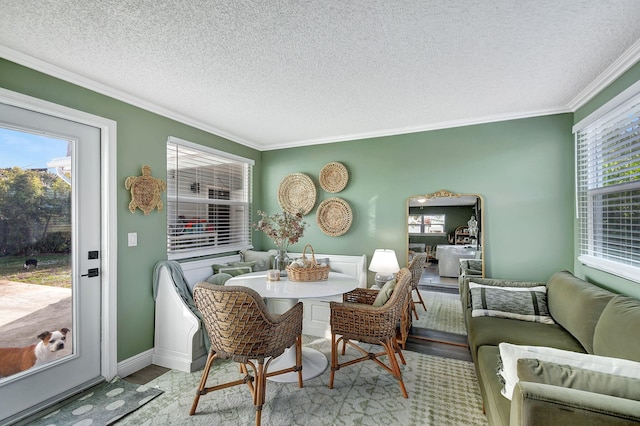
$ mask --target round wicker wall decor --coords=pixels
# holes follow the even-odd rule
[[[348,203],[344,200],[340,198],[335,197],[322,201],[318,207],[316,217],[319,228],[327,235],[332,236],[339,236],[345,234],[349,229],[352,223],[353,218],[352,211]]]
[[[319,181],[322,188],[329,193],[336,193],[342,191],[346,186],[349,178],[347,169],[342,163],[336,162],[330,162],[321,169],[319,177]]]
[[[278,200],[281,207],[289,213],[294,214],[300,212],[304,215],[308,214],[314,206],[316,201],[316,189],[314,184],[310,177],[302,173],[292,173],[283,178],[280,184],[278,194]]]

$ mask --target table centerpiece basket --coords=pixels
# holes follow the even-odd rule
[[[327,281],[330,269],[329,265],[316,263],[315,254],[312,245],[308,244],[303,248],[302,257],[298,259],[286,267],[287,274],[290,281],[306,282],[311,281]],[[311,252],[311,258],[308,260],[306,253],[308,247]]]

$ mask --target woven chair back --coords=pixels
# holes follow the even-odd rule
[[[403,268],[397,273],[396,277],[397,283],[390,298],[383,306],[384,307],[388,308],[392,319],[390,323],[392,327],[388,332],[390,334],[394,334],[396,325],[400,319],[403,312],[407,310],[407,304],[408,304],[412,289],[412,276],[408,268]]]
[[[387,303],[393,302],[398,303],[401,307],[401,309],[407,304],[411,294],[412,286],[413,276],[411,272],[408,268],[403,268],[396,274],[397,283],[389,301]],[[400,300],[397,302],[394,300],[394,296],[399,298]]]
[[[427,258],[427,255],[423,253],[416,255],[411,261],[408,267],[411,273],[412,277],[411,284],[413,289],[417,289],[420,280],[422,275]]]
[[[278,318],[271,315],[259,294],[250,288],[238,286],[219,286],[200,283],[194,288],[194,300],[197,307],[200,311],[211,342],[211,350],[215,351],[220,358],[230,358],[237,362],[245,362],[250,359],[264,360],[265,357],[278,356],[283,352],[284,348],[291,346],[301,331],[301,327],[289,320],[290,326],[282,322],[278,322]],[[286,327],[292,328],[287,331]]]

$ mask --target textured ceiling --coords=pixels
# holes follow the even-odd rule
[[[383,0],[261,1],[239,0],[168,1],[164,0],[36,1],[0,0],[0,56],[21,63],[261,150],[395,134],[575,110],[603,86],[640,59],[640,9],[638,0],[613,1],[599,0],[443,0],[439,1]]]

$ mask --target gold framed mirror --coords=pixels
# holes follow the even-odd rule
[[[484,237],[484,200],[479,194],[456,193],[445,190],[441,190],[434,193],[411,195],[407,201],[407,258],[409,262],[416,253],[425,252],[432,269],[436,266],[437,275],[433,279],[443,283],[457,286],[457,282],[462,268],[462,273],[485,276]],[[463,262],[461,267],[460,260],[473,259],[477,262]]]

